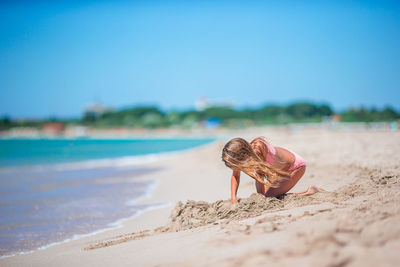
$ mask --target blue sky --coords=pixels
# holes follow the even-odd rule
[[[34,3],[30,1],[0,3],[0,116],[6,114],[14,118],[67,117],[79,116],[87,104],[96,101],[110,107],[119,108],[147,104],[154,104],[166,110],[191,108],[198,97],[204,95],[212,101],[232,102],[238,107],[258,107],[266,103],[284,104],[303,100],[330,104],[337,110],[358,106],[381,108],[388,105],[400,110],[400,3],[395,1],[163,1],[41,1]]]

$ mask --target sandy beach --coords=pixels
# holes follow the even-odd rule
[[[143,180],[157,180],[159,183],[152,195],[140,203],[161,203],[163,207],[147,211],[134,218],[125,220],[122,227],[48,247],[31,253],[0,259],[0,266],[213,266],[400,266],[400,163],[399,158],[400,144],[400,132],[307,130],[290,131],[283,129],[260,128],[226,133],[225,137],[213,143],[144,165],[161,169],[141,176]],[[273,145],[286,147],[301,155],[307,162],[306,174],[290,192],[302,191],[313,184],[327,191],[304,197],[288,195],[279,199],[264,197],[255,193],[254,180],[243,174],[238,192],[239,202],[236,206],[229,203],[231,171],[221,162],[221,150],[227,139],[240,136],[249,140],[260,135],[266,136]]]

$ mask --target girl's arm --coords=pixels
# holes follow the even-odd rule
[[[240,171],[233,171],[233,173],[231,179],[231,203],[237,203],[237,199],[236,196],[238,188],[240,181]]]

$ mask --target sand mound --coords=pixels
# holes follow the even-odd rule
[[[213,203],[209,203],[202,201],[194,201],[190,200],[185,203],[179,202],[172,211],[169,224],[159,230],[163,232],[170,231],[178,231],[197,227],[213,223],[219,220],[226,219],[240,219],[247,218],[259,215],[265,210],[278,209],[283,207],[283,201],[276,198],[267,198],[260,194],[254,193],[249,198],[239,199],[238,204],[231,204],[229,200],[224,201],[220,200]]]
[[[321,203],[326,202],[330,202],[336,204],[357,196],[374,193],[377,186],[383,186],[393,180],[399,179],[396,175],[389,170],[386,174],[382,174],[382,170],[359,168],[358,173],[359,179],[357,179],[351,184],[342,187],[332,192],[320,192],[308,197],[299,196],[295,194],[289,194],[279,198],[269,198],[265,197],[261,194],[255,193],[248,198],[239,199],[237,204],[231,204],[229,200],[221,200],[211,203],[203,201],[196,201],[190,200],[185,203],[179,201],[171,213],[169,222],[166,226],[156,229],[157,232],[171,232],[189,229],[211,224],[223,219],[237,220],[259,216],[265,211],[271,211]]]
[[[168,232],[174,232],[208,225],[241,220],[261,215],[265,212],[269,212],[322,203],[326,202],[337,204],[361,195],[368,195],[374,199],[373,195],[380,195],[389,189],[393,192],[393,185],[397,186],[400,182],[400,177],[396,167],[385,170],[358,168],[358,173],[353,183],[342,187],[332,192],[320,192],[310,196],[299,196],[295,194],[289,194],[279,198],[267,198],[261,194],[255,193],[248,198],[239,199],[237,204],[233,204],[228,200],[221,200],[211,203],[203,201],[196,201],[190,200],[185,203],[181,202],[177,203],[170,216],[167,224],[152,231],[147,231],[127,234],[98,242],[89,245],[85,250],[89,250],[109,246],[159,233]]]
[[[237,220],[249,218],[261,215],[266,210],[272,211],[281,209],[316,203],[320,203],[326,201],[332,201],[337,194],[329,192],[322,192],[310,197],[300,197],[293,194],[287,195],[281,198],[268,198],[261,194],[254,193],[248,198],[239,199],[237,204],[233,204],[228,200],[223,201],[221,200],[211,203],[190,200],[185,203],[180,202],[176,205],[171,214],[169,223],[166,226],[156,229],[160,232],[164,232],[179,231],[198,227],[217,222],[217,221],[226,219],[231,220]]]

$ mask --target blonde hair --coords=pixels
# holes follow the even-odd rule
[[[274,167],[265,161],[268,149],[261,137],[254,139],[250,144],[242,138],[235,138],[229,141],[224,147],[222,151],[222,159],[227,167],[231,168],[233,170],[237,170],[242,171],[257,181],[267,186],[274,187],[274,188],[279,187],[280,182],[286,179],[289,173]]]

